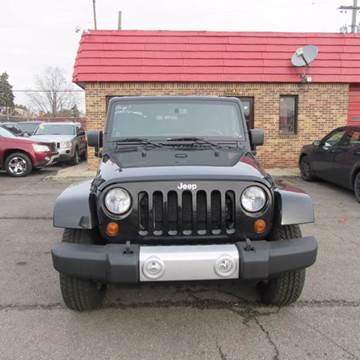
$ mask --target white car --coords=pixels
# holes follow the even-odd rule
[[[59,153],[59,161],[69,161],[77,165],[81,159],[86,159],[87,153],[87,143],[84,129],[82,128],[80,123],[60,122],[44,123],[40,124],[32,137],[33,138],[38,140],[54,142]]]

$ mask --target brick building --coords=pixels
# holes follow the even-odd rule
[[[320,138],[333,128],[348,123],[360,123],[360,35],[353,34],[311,33],[189,32],[175,31],[92,31],[84,33],[81,40],[74,68],[73,81],[85,89],[87,129],[103,129],[108,99],[115,96],[150,95],[210,95],[239,97],[242,101],[249,126],[265,128],[265,146],[258,149],[258,156],[266,167],[296,167],[300,148],[304,144]],[[305,83],[302,76],[305,70],[292,65],[290,59],[296,49],[309,44],[318,46],[319,55],[306,71],[313,81]],[[96,161],[90,150],[89,159],[90,167],[95,167]]]

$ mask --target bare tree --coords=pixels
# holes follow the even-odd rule
[[[36,76],[35,81],[35,91],[28,94],[29,99],[32,106],[36,111],[46,114],[49,114],[55,117],[61,112],[67,109],[71,109],[75,105],[77,105],[77,98],[72,91],[72,86],[66,79],[63,71],[57,67],[49,67],[40,75]]]

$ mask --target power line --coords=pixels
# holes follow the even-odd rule
[[[46,92],[50,92],[65,93],[69,93],[78,92],[83,93],[84,91],[85,90],[78,89],[70,90],[72,89],[56,90],[48,90],[28,89],[12,89],[12,92],[17,92],[30,93],[39,92],[37,93]]]
[[[351,32],[351,33],[355,33],[358,32],[357,19],[357,11],[360,10],[360,6],[358,6],[358,0],[353,0],[353,5],[351,6],[343,5],[338,8],[341,12],[349,10],[353,11],[352,12],[352,21],[350,26]]]

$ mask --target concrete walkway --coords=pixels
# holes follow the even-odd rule
[[[96,170],[89,170],[86,162],[83,162],[78,165],[66,167],[59,170],[56,173],[49,176],[45,177],[45,181],[66,181],[87,180],[85,179],[93,178],[96,174]]]

